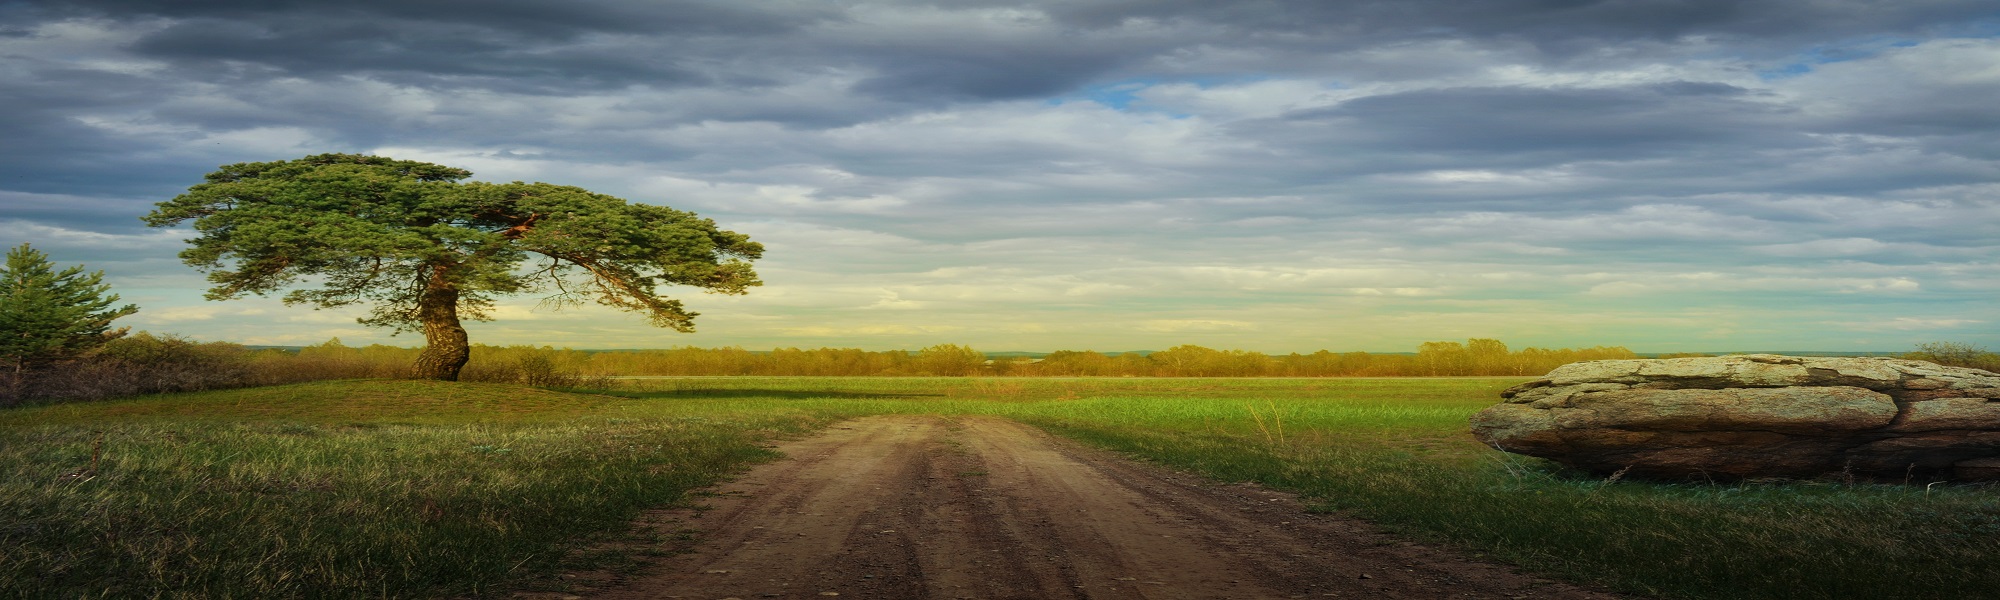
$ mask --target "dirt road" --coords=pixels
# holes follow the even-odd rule
[[[611,599],[916,598],[1611,598],[1381,535],[1357,520],[1306,513],[1292,497],[1245,485],[1217,485],[1078,445],[1003,419],[894,416],[844,421],[825,434],[780,446],[790,458],[759,467],[721,489],[710,510],[655,516],[673,528],[699,531],[697,545],[640,578],[620,583],[589,597]]]

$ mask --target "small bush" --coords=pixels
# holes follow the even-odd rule
[[[536,387],[566,389],[609,389],[613,380],[606,376],[585,374],[581,353],[544,347],[520,346],[497,347],[475,346],[472,359],[460,372],[460,381],[522,384]]]
[[[0,400],[7,404],[92,400],[138,394],[195,391],[243,387],[260,383],[250,360],[251,352],[239,345],[219,342],[203,343],[172,335],[141,333],[109,341],[94,354],[13,375],[0,390]]]
[[[918,374],[940,376],[967,376],[976,373],[984,364],[986,359],[983,353],[968,347],[952,344],[941,344],[925,348],[917,353],[911,370]]]
[[[1964,343],[1939,341],[1918,344],[1915,351],[1901,355],[1902,358],[1929,361],[1944,365],[1979,369],[2000,372],[2000,355],[1990,351],[1983,347]]]

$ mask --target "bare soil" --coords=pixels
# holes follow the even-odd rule
[[[1078,445],[1010,420],[974,417],[884,416],[846,421],[817,436],[780,445],[787,459],[764,465],[719,488],[706,510],[661,511],[646,520],[652,527],[692,533],[693,540],[636,578],[607,582],[589,597],[607,599],[720,599],[853,597],[890,599],[973,598],[1612,598],[1616,596],[1533,577],[1447,550],[1397,540],[1354,518],[1309,513],[1295,497],[1246,484],[1219,484]]]

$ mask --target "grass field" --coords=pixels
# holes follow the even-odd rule
[[[451,597],[559,585],[552,572],[633,559],[574,550],[619,535],[639,509],[689,500],[688,491],[769,456],[762,441],[809,431],[841,418],[878,413],[992,414],[1019,419],[1083,441],[1229,480],[1248,480],[1300,492],[1324,508],[1364,517],[1412,537],[1455,545],[1542,573],[1644,595],[1684,598],[1974,598],[2000,595],[2000,501],[1990,488],[1847,485],[1836,483],[1674,485],[1579,478],[1481,447],[1465,435],[1466,418],[1518,379],[1146,379],[744,378],[641,379],[611,395],[575,394],[508,386],[397,381],[331,382],[0,411],[0,593],[23,598]]]

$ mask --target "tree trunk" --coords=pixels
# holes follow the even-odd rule
[[[469,361],[469,346],[467,333],[461,324],[457,311],[459,292],[447,276],[448,266],[434,266],[431,278],[419,300],[418,317],[422,325],[427,344],[416,360],[413,374],[416,378],[446,381],[457,381],[461,368]]]

